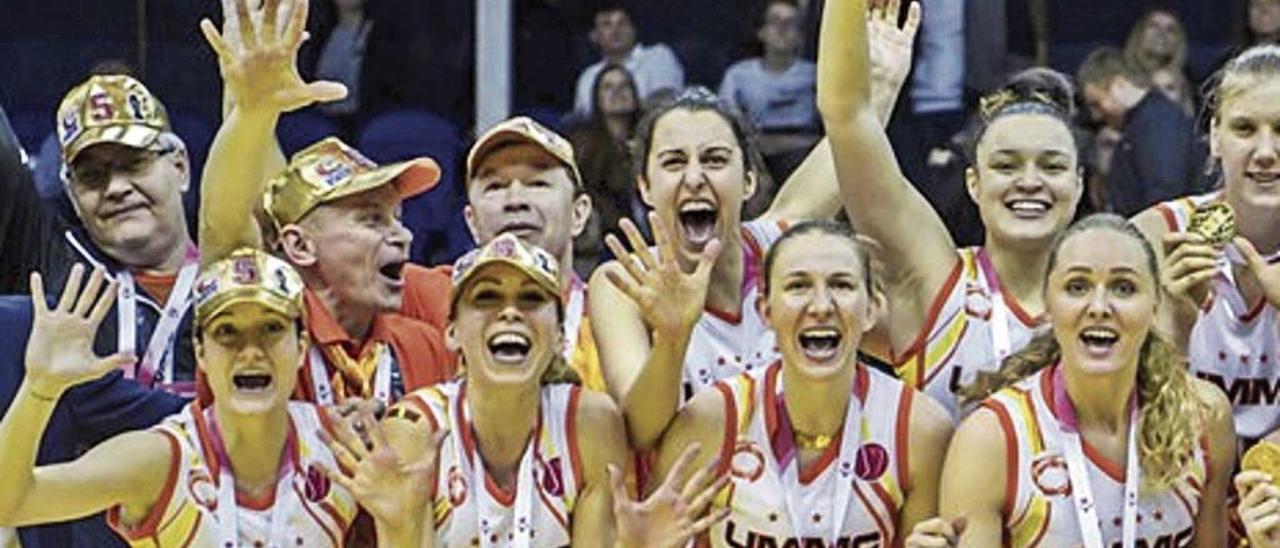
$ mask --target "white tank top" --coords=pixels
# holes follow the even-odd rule
[[[1247,445],[1280,427],[1280,362],[1280,328],[1277,324],[1277,312],[1264,298],[1255,303],[1246,303],[1235,282],[1234,273],[1224,265],[1214,282],[1214,295],[1207,308],[1201,310],[1191,333],[1188,351],[1192,371],[1199,377],[1217,385],[1225,391],[1232,403],[1236,432]],[[1170,232],[1185,231],[1194,210],[1203,204],[1222,199],[1217,192],[1158,204],[1156,208],[1163,216]]]
[[[956,422],[967,413],[957,392],[974,381],[979,372],[995,372],[1003,356],[1021,349],[1040,330],[1041,322],[1024,311],[1012,297],[1003,293],[999,279],[983,248],[966,248],[958,251],[958,260],[949,278],[928,309],[925,323],[913,344],[904,352],[893,359],[897,376],[909,385],[922,391],[944,406]]]
[[[286,454],[275,496],[264,501],[251,501],[230,493],[234,491],[233,479],[219,455],[221,446],[211,414],[193,403],[152,428],[168,439],[173,450],[166,483],[161,496],[145,519],[129,528],[120,525],[118,507],[108,513],[108,522],[133,546],[224,546],[233,535],[240,546],[340,546],[357,510],[354,498],[339,485],[328,480],[320,465],[336,470],[336,461],[316,433],[328,429],[315,405],[302,402],[288,402],[290,425]],[[219,512],[220,501],[234,500],[234,518]],[[230,490],[219,492],[225,481],[232,481]],[[287,520],[282,524],[273,523],[278,517]]]
[[[780,357],[775,344],[774,334],[757,312],[756,302],[762,295],[764,257],[770,247],[782,234],[786,227],[781,222],[751,221],[742,225],[742,250],[744,257],[744,271],[740,312],[736,317],[706,308],[693,330],[684,358],[684,399],[720,380],[745,372],[749,373],[764,368]]]
[[[788,480],[779,460],[792,463],[796,450],[779,415],[780,361],[763,370],[729,379],[713,385],[721,392],[726,404],[726,443],[721,449],[721,465],[731,476],[731,482],[715,499],[714,508],[732,508],[730,517],[714,526],[706,535],[713,547],[826,545],[834,540],[838,546],[891,546],[896,536],[896,526],[908,486],[907,446],[910,408],[915,391],[894,378],[859,364],[850,404],[862,407],[857,447],[849,455],[843,454],[844,433],[832,443],[819,461],[793,475],[799,481]],[[810,520],[810,534],[798,539],[793,519]],[[838,535],[828,533],[833,514],[842,514]],[[801,508],[789,508],[786,484],[801,492],[790,496]]]
[[[530,532],[528,547],[557,547],[570,545],[572,516],[582,475],[577,441],[575,420],[580,388],[569,384],[546,385],[542,388],[538,419],[533,438],[537,443],[525,451],[514,492],[504,492],[482,467],[474,468],[480,457],[472,432],[464,382],[456,381],[413,391],[404,400],[425,413],[435,428],[451,431],[441,449],[435,487],[434,513],[437,546],[516,546],[520,532]],[[532,486],[520,485],[525,477],[532,477]],[[531,530],[524,524],[531,523]]]
[[[994,395],[981,404],[996,414],[1006,439],[1016,440],[1016,446],[1006,449],[1006,465],[1010,471],[1003,512],[1007,546],[1020,547],[1039,546],[1050,547],[1079,545],[1082,534],[1071,490],[1071,483],[1066,463],[1064,440],[1053,405],[1053,377],[1056,367],[1043,370]],[[1195,521],[1199,511],[1202,489],[1208,479],[1204,450],[1198,444],[1192,464],[1175,486],[1156,493],[1139,491],[1136,535],[1138,546],[1187,547],[1195,535]],[[1088,479],[1095,499],[1103,541],[1108,546],[1119,546],[1122,540],[1123,501],[1125,465],[1107,460],[1082,439],[1083,453],[1088,464]]]

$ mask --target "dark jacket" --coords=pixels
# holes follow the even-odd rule
[[[1105,179],[1107,200],[1113,212],[1129,217],[1155,204],[1203,190],[1207,179],[1204,172],[1207,147],[1199,140],[1194,121],[1178,105],[1153,88],[1126,116],[1122,130],[1122,136],[1113,154],[1109,171]]]
[[[0,297],[0,396],[0,414],[7,411],[24,376],[26,345],[33,320],[30,296],[26,296],[28,272],[37,269],[49,275],[48,295],[56,300],[72,263],[101,264],[114,273],[122,268],[99,252],[70,219],[62,218],[38,198],[10,128],[0,112],[0,193],[0,271],[7,291],[17,294]],[[115,371],[99,379],[72,388],[62,396],[41,438],[38,465],[70,461],[101,441],[127,431],[146,428],[177,412],[187,401],[182,397],[146,388]],[[65,523],[19,529],[20,540],[24,548],[125,546],[99,516]],[[191,314],[189,309],[174,339],[174,372],[177,380],[193,380],[195,371]],[[138,298],[137,348],[144,349],[159,318],[161,308],[141,291]],[[113,307],[96,336],[94,350],[103,357],[117,351],[117,316]]]

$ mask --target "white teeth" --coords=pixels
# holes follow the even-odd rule
[[[692,201],[682,204],[679,210],[680,213],[714,212],[716,210],[715,205],[704,201]]]
[[[830,328],[815,328],[803,331],[803,335],[810,337],[839,337],[839,333],[837,330]]]
[[[496,345],[511,344],[527,346],[530,344],[528,338],[518,334],[501,334],[495,337],[491,341],[490,345]]]
[[[1010,208],[1017,211],[1040,212],[1047,211],[1048,205],[1042,202],[1030,201],[1014,201],[1009,204]]]

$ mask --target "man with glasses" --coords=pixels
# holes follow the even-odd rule
[[[144,428],[179,410],[193,390],[196,366],[192,348],[190,312],[191,290],[198,265],[197,250],[188,231],[181,198],[191,182],[184,142],[172,133],[163,105],[138,81],[125,75],[97,75],[70,90],[57,110],[56,131],[65,168],[63,178],[75,219],[58,219],[55,212],[34,200],[35,187],[9,188],[7,197],[29,224],[25,230],[5,230],[2,245],[23,250],[23,256],[5,257],[4,270],[14,276],[13,284],[24,283],[29,271],[37,267],[57,273],[50,286],[59,287],[73,263],[104,266],[119,283],[116,306],[100,330],[93,349],[100,355],[126,351],[139,359],[133,366],[72,389],[62,397],[43,437],[39,457],[40,464],[67,461],[101,441],[123,431]],[[26,339],[31,323],[31,304],[27,297],[0,297],[0,325],[9,344],[0,344],[0,411],[6,410],[22,377]],[[20,529],[22,546],[123,546],[98,517],[65,525]]]

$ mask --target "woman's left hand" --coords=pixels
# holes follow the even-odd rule
[[[1234,481],[1237,492],[1242,496],[1237,511],[1246,530],[1250,546],[1264,548],[1280,548],[1280,489],[1272,483],[1273,479],[1268,475],[1255,470],[1245,470],[1236,475]]]
[[[440,445],[447,431],[438,431],[433,434],[428,446],[416,460],[406,462],[389,445],[382,427],[369,409],[362,408],[344,418],[329,410],[331,421],[335,425],[333,437],[321,430],[320,437],[333,453],[341,470],[325,470],[326,475],[350,492],[359,504],[376,519],[394,530],[406,530],[414,527],[410,520],[421,515],[431,496],[428,486],[436,470]]]
[[[707,530],[713,525],[729,516],[731,510],[726,508],[713,514],[704,515],[715,496],[727,483],[729,475],[716,478],[715,463],[698,471],[688,478],[688,473],[701,448],[696,444],[686,449],[673,466],[663,483],[644,501],[635,501],[629,495],[623,483],[622,473],[613,465],[609,465],[618,547],[646,547],[677,548],[685,545],[689,539]]]
[[[1238,236],[1231,241],[1244,258],[1248,269],[1261,286],[1266,300],[1273,308],[1280,308],[1280,262],[1268,262],[1256,249],[1248,239]]]

